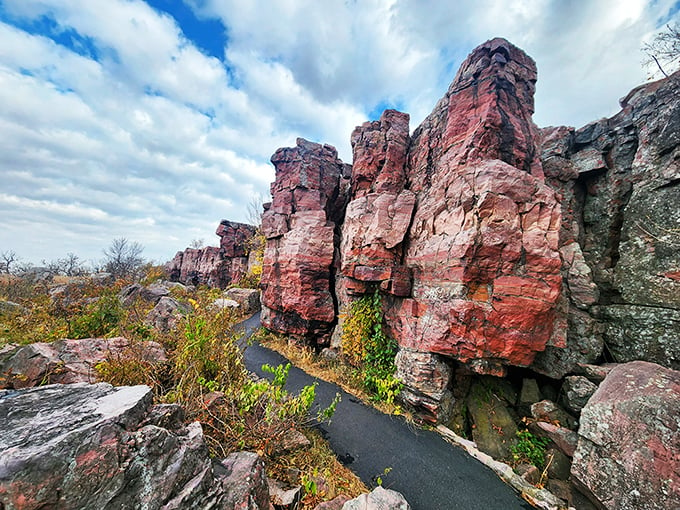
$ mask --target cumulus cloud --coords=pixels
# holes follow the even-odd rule
[[[0,249],[14,249],[29,261],[62,256],[69,250],[95,260],[112,238],[124,236],[147,246],[146,256],[165,261],[195,238],[212,239],[220,218],[245,221],[249,197],[266,194],[274,173],[268,159],[277,147],[293,145],[297,136],[335,145],[344,161],[352,159],[348,140],[353,127],[391,106],[411,113],[412,129],[427,115],[455,75],[459,64],[474,46],[494,36],[504,36],[533,56],[539,66],[535,119],[539,125],[562,124],[579,125],[616,112],[618,98],[645,79],[639,49],[642,41],[678,12],[677,0],[595,0],[588,2],[565,2],[558,0],[485,0],[450,2],[427,0],[290,0],[285,2],[221,0],[183,0],[197,18],[224,27],[224,50],[208,53],[186,34],[201,32],[172,16],[176,3],[157,0],[4,0],[0,6],[0,203]]]

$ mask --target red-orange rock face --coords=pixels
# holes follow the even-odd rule
[[[303,336],[313,336],[322,343],[327,340],[336,315],[336,309],[331,291],[332,281],[331,276],[334,262],[336,222],[340,222],[344,204],[343,186],[347,186],[348,167],[339,160],[335,149],[327,145],[321,145],[298,139],[296,148],[278,149],[272,158],[276,171],[276,181],[271,185],[272,203],[267,205],[262,220],[266,242],[263,265],[262,286],[262,323],[272,330]]]
[[[466,60],[446,95],[414,134],[410,147],[407,174],[408,188],[417,195],[415,212],[406,242],[408,247],[403,263],[413,271],[413,290],[410,299],[393,301],[388,311],[388,325],[402,347],[452,356],[480,372],[502,374],[505,365],[529,366],[537,352],[544,350],[548,342],[563,343],[564,339],[553,335],[561,289],[561,261],[559,251],[560,209],[554,192],[543,183],[543,172],[537,157],[537,133],[531,119],[536,68],[532,60],[520,50],[503,40],[492,40],[478,47]]]

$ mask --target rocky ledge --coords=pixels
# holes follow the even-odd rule
[[[0,435],[0,502],[5,509],[70,508],[146,508],[150,509],[215,508],[247,508],[270,509],[269,494],[262,461],[253,453],[238,453],[219,462],[211,461],[199,422],[184,426],[182,408],[172,405],[153,405],[151,388],[140,386],[115,388],[105,383],[93,384],[78,383],[70,385],[50,385],[17,391],[0,389],[0,415],[4,417]]]

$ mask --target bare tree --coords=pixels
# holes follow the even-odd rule
[[[8,274],[12,271],[12,265],[18,262],[19,258],[14,250],[7,250],[0,253],[0,272]]]
[[[663,75],[667,77],[680,67],[680,24],[676,23],[673,25],[667,24],[665,29],[655,35],[651,42],[643,45],[642,50],[646,57],[642,64],[649,66],[656,66]]]
[[[203,239],[193,239],[190,244],[190,248],[199,249],[203,247],[205,243]]]
[[[252,195],[247,205],[246,212],[246,220],[249,224],[253,225],[258,228],[261,226],[261,218],[263,213],[263,209],[264,197],[260,193],[256,193]]]
[[[82,260],[76,255],[72,253],[68,253],[65,258],[58,259],[48,262],[42,259],[42,264],[49,275],[54,276],[58,275],[73,276],[81,276],[87,273]]]
[[[105,255],[104,266],[105,271],[111,274],[115,278],[137,278],[145,262],[141,255],[144,249],[142,245],[136,242],[131,242],[125,238],[115,238],[109,247],[103,250]]]

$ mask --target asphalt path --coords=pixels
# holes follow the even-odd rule
[[[438,433],[414,427],[401,417],[386,415],[363,403],[337,386],[310,376],[294,366],[290,369],[286,389],[296,392],[306,385],[317,383],[315,406],[323,408],[329,405],[339,392],[342,398],[330,423],[316,425],[340,460],[357,474],[368,487],[375,487],[377,478],[381,477],[383,487],[396,490],[403,494],[413,510],[499,510],[532,509],[512,488],[506,485],[488,468],[468,455],[463,450],[448,443]],[[245,363],[248,369],[263,377],[271,378],[271,374],[264,373],[261,369],[262,364],[278,365],[287,363],[288,359],[255,343],[245,347]],[[246,338],[260,326],[259,314],[241,323]]]

